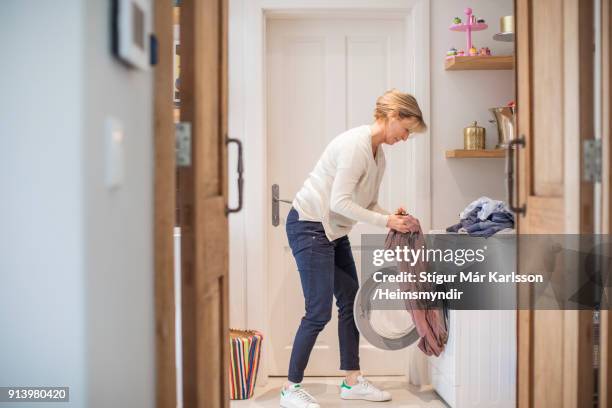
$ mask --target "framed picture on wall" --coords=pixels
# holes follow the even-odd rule
[[[149,65],[150,42],[149,37],[151,29],[151,12],[148,3],[144,0],[113,0],[113,6],[112,28],[113,38],[113,52],[117,58],[126,64],[132,67],[147,70]]]

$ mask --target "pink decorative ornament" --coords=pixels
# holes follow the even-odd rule
[[[452,24],[449,28],[451,31],[466,32],[467,41],[467,45],[466,49],[469,50],[473,48],[472,39],[472,31],[479,31],[487,29],[488,25],[485,23],[477,23],[475,18],[476,17],[472,15],[473,11],[471,8],[466,8],[464,11],[467,17],[465,23],[457,24]]]

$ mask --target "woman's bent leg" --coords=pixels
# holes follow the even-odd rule
[[[322,227],[311,222],[299,225],[303,222],[298,222],[289,236],[290,242],[300,275],[305,301],[305,314],[296,333],[291,354],[288,377],[291,382],[298,383],[302,381],[304,372],[318,335],[331,318],[334,284],[334,251],[333,244],[328,240]]]
[[[335,251],[334,293],[338,310],[338,333],[340,349],[340,369],[350,371],[360,369],[359,358],[359,332],[354,321],[353,310],[355,297],[359,286],[356,268],[350,244],[348,237],[345,236],[337,240]]]

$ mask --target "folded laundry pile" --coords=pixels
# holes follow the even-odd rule
[[[444,349],[448,336],[444,313],[440,305],[432,305],[423,300],[417,300],[405,299],[406,308],[410,313],[420,338],[418,344],[419,349],[429,356],[433,355],[439,356]],[[410,249],[425,248],[425,244],[422,231],[417,232],[403,233],[391,229],[385,240],[385,249],[393,249],[397,247]],[[418,257],[416,262],[398,261],[398,272],[408,272],[416,275],[426,270],[427,265]],[[399,284],[401,291],[419,292],[435,291],[435,284],[428,282],[405,282]]]
[[[445,229],[447,232],[466,233],[472,236],[489,237],[498,232],[505,229],[514,227],[514,215],[507,205],[502,201],[492,199],[488,197],[481,197],[468,205],[460,214],[460,222]]]

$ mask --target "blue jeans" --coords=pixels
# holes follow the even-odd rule
[[[353,318],[353,303],[359,286],[355,264],[350,244],[347,235],[329,242],[321,222],[299,221],[297,211],[292,207],[287,217],[286,230],[289,243],[298,268],[305,301],[305,314],[302,318],[294,340],[289,367],[288,380],[297,384],[301,381],[317,336],[331,319],[333,297],[335,296],[338,309],[338,331],[340,350],[340,370],[359,370],[359,334]]]

